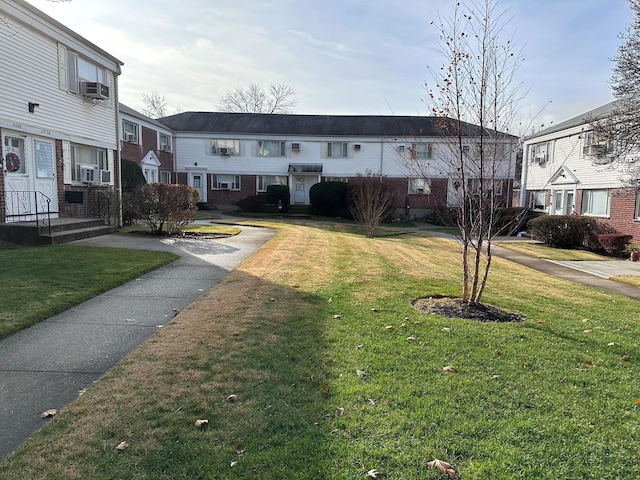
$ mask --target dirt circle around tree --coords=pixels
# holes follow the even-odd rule
[[[520,312],[514,311],[508,311],[488,304],[480,303],[470,304],[465,302],[460,298],[441,296],[430,296],[432,297],[418,298],[412,302],[413,307],[426,314],[432,315],[436,315],[449,318],[456,318],[481,322],[514,323],[522,322],[526,320],[526,316]]]

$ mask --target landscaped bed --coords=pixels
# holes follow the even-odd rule
[[[519,322],[479,322],[417,311],[412,304],[415,299],[460,294],[459,247],[454,241],[430,236],[401,236],[367,239],[353,229],[335,233],[328,225],[309,226],[263,222],[282,231],[66,409],[0,467],[1,479],[47,478],[332,479],[470,479],[607,479],[640,477],[639,364],[635,356],[640,343],[640,305],[633,300],[547,276],[496,257],[483,301],[505,311],[522,313],[527,319]],[[436,458],[452,465],[448,477],[432,468]]]

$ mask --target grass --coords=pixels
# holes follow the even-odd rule
[[[0,466],[1,479],[145,479],[358,479],[374,468],[386,479],[444,479],[426,465],[436,457],[450,463],[463,479],[608,479],[640,477],[639,386],[640,304],[629,299],[575,284],[495,258],[485,300],[497,306],[526,313],[528,320],[517,324],[480,323],[425,315],[413,309],[410,301],[424,295],[455,295],[459,293],[458,248],[454,242],[437,237],[408,235],[368,239],[346,227],[265,222],[281,232],[57,416]],[[196,419],[208,419],[208,428],[195,428]],[[130,445],[124,451],[114,448],[124,440]],[[234,403],[226,399],[231,393],[238,396]],[[442,371],[451,364],[453,372]]]
[[[626,284],[640,288],[640,276],[634,275],[618,275],[608,278],[611,280]]]
[[[149,271],[171,262],[179,257],[168,253],[61,245],[63,246],[19,247],[0,249],[0,339],[52,316]]]
[[[211,225],[195,224],[189,224],[182,230],[186,233],[192,233],[204,235],[235,236],[241,232],[241,228],[230,225],[223,225],[215,224]],[[141,224],[133,226],[124,227],[119,230],[122,233],[143,233],[150,232],[150,228],[146,225]]]
[[[555,248],[542,244],[519,241],[517,242],[501,242],[499,246],[525,254],[532,257],[561,261],[586,260],[595,260],[610,261],[614,258],[601,255],[585,250]]]

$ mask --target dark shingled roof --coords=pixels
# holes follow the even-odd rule
[[[299,115],[277,114],[224,113],[216,112],[185,112],[157,120],[176,132],[189,132],[241,134],[288,135],[338,136],[387,137],[436,137],[446,135],[442,126],[442,119],[435,117],[402,116],[338,115]],[[470,136],[479,136],[479,127],[464,123],[466,134]]]

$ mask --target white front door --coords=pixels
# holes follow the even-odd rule
[[[55,146],[53,140],[43,139],[34,139],[21,135],[14,135],[8,134],[4,136],[3,143],[6,208],[7,220],[28,220],[35,219],[35,213],[54,213],[57,217],[58,207],[58,200],[55,163]]]
[[[293,177],[293,204],[302,204],[307,205],[310,203],[309,196],[309,192],[312,186],[320,181],[319,177],[315,175],[299,175]]]
[[[206,173],[202,172],[189,172],[189,186],[195,189],[198,193],[200,202],[207,202],[206,179]]]

